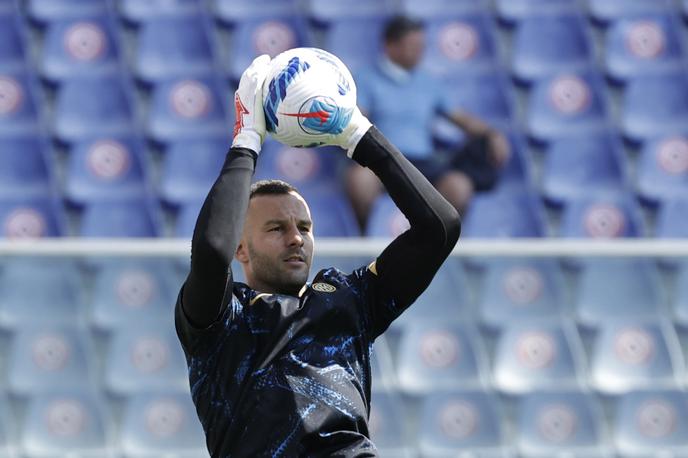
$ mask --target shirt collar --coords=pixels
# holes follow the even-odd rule
[[[383,72],[393,80],[398,83],[406,82],[411,79],[412,73],[406,69],[395,63],[387,56],[383,56],[380,63],[381,68]]]

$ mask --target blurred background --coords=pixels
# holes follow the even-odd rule
[[[491,187],[475,191],[464,213],[463,241],[424,295],[375,345],[371,436],[385,457],[688,457],[688,249],[680,239],[688,236],[688,0],[0,0],[0,429],[0,457],[208,457],[190,397],[184,358],[174,331],[172,309],[188,268],[189,242],[198,211],[230,145],[233,120],[232,96],[242,71],[256,55],[315,45],[338,55],[358,78],[378,66],[384,49],[381,35],[388,18],[401,13],[424,24],[425,50],[418,69],[434,79],[446,107],[479,120],[508,139],[509,156]],[[331,264],[350,271],[376,257],[387,239],[405,230],[408,224],[384,193],[377,197],[362,221],[345,191],[348,159],[334,149],[291,149],[267,139],[255,178],[281,178],[297,186],[311,205],[318,243],[313,271]],[[467,134],[440,116],[427,127],[434,149],[447,152],[467,143]],[[581,252],[565,248],[564,239],[576,239]]]

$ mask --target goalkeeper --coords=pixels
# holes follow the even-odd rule
[[[261,90],[270,59],[262,55],[243,73],[235,98],[238,114],[233,144],[200,212],[193,236],[190,272],[180,292],[175,311],[176,329],[187,359],[191,391],[212,457],[301,456],[375,457],[379,455],[369,438],[368,423],[371,393],[370,353],[373,342],[425,289],[458,240],[461,228],[458,213],[371,123],[357,110],[343,133],[332,137],[331,143],[343,147],[354,161],[374,171],[411,224],[411,228],[392,242],[371,264],[347,274],[331,267],[317,273],[312,284],[307,284],[314,243],[308,205],[292,186],[280,181],[267,181],[250,184],[265,132]],[[234,282],[230,265],[234,255],[244,269],[247,284]]]

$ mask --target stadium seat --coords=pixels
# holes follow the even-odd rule
[[[55,103],[53,133],[60,140],[67,143],[94,136],[110,136],[128,134],[134,131],[136,123],[132,89],[127,80],[116,76],[108,76],[99,78],[88,77],[72,78],[66,80],[58,90]]]
[[[194,202],[205,198],[214,182],[220,174],[221,168],[230,146],[230,142],[226,135],[216,137],[193,139],[181,139],[170,143],[165,152],[162,165],[159,192],[160,197],[166,202],[176,206],[189,202]]]
[[[503,189],[479,194],[474,197],[466,214],[462,226],[462,236],[468,238],[500,238],[523,237],[542,237],[546,235],[545,218],[543,205],[529,188],[517,189]]]
[[[147,198],[139,200],[114,202],[116,201],[92,203],[85,207],[82,213],[81,224],[79,233],[80,237],[157,237],[162,235],[162,226],[160,210],[158,206]]]
[[[135,323],[160,322],[171,319],[176,298],[181,282],[170,262],[160,259],[113,259],[103,262],[99,262],[95,269],[92,294],[90,298],[91,310],[91,321],[97,328],[108,331],[128,327]]]
[[[64,194],[66,198],[74,204],[81,205],[97,202],[122,200],[142,198],[149,189],[147,160],[142,139],[132,136],[90,138],[78,141],[71,146],[67,163],[67,170]]]
[[[605,96],[604,84],[600,77],[594,72],[583,72],[581,73],[565,73],[539,80],[534,84],[529,96],[526,120],[526,124],[530,137],[539,142],[546,142],[554,138],[569,135],[583,136],[608,127],[608,112]]]
[[[446,98],[450,106],[458,112],[463,112],[473,115],[490,124],[495,128],[509,126],[514,119],[515,106],[511,84],[504,74],[498,71],[486,73],[457,73],[448,80],[445,86],[446,90]]]
[[[18,328],[35,323],[61,323],[65,324],[83,322],[84,308],[84,292],[80,274],[74,262],[68,259],[52,259],[48,258],[26,259],[17,258],[7,262],[0,271],[0,295],[4,298],[0,302],[0,325],[6,328]]]
[[[165,143],[187,138],[205,138],[226,135],[232,131],[231,120],[226,112],[234,105],[229,102],[230,90],[220,80],[205,77],[192,79],[177,79],[160,83],[154,87],[147,125],[149,137],[159,142]]]
[[[602,408],[592,395],[579,391],[535,391],[527,394],[519,399],[517,408],[516,441],[520,456],[548,458],[555,456],[579,456],[589,458],[606,456],[604,446],[606,434]]]
[[[65,210],[58,198],[46,197],[28,198],[24,197],[0,198],[0,225],[3,229],[0,234],[0,238],[12,239],[25,238],[57,237],[65,235],[67,231]]]
[[[583,350],[580,338],[574,326],[569,322],[558,323],[547,320],[530,320],[526,322],[508,323],[498,338],[493,371],[494,386],[500,391],[510,394],[521,394],[537,389],[566,389],[579,388],[583,381],[582,377]]]
[[[564,208],[559,233],[560,237],[575,238],[610,239],[624,237],[640,237],[645,235],[645,230],[638,204],[628,195],[602,195],[598,196],[587,196],[569,200]]]
[[[110,0],[27,0],[26,5],[27,13],[32,20],[42,23],[47,23],[58,20],[87,17],[111,12]]]
[[[413,394],[428,393],[439,390],[466,388],[476,388],[483,385],[487,358],[479,336],[475,329],[465,325],[444,323],[436,320],[433,322],[409,322],[401,335],[396,357],[399,387],[405,392]]]
[[[197,0],[148,0],[143,2],[139,0],[117,0],[120,13],[126,20],[132,23],[137,24],[148,20],[171,16],[181,16],[198,14],[202,7],[201,3]]]
[[[567,315],[564,277],[560,266],[554,259],[489,259],[484,265],[485,270],[483,282],[480,289],[482,292],[476,309],[481,323],[491,329],[499,330],[509,323],[515,321],[538,319],[547,319],[556,321]]]
[[[393,201],[386,193],[376,199],[371,210],[366,227],[365,232],[365,237],[394,238],[401,234],[410,228],[409,222]]]
[[[674,319],[678,325],[685,329],[688,329],[688,261],[684,260],[678,264],[676,277],[675,290],[672,297],[671,306]]]
[[[683,390],[648,390],[629,392],[621,397],[617,403],[613,428],[613,439],[617,450],[622,456],[636,458],[651,456],[681,456],[686,454],[688,441],[688,394]]]
[[[393,391],[374,391],[372,395],[368,426],[371,439],[382,456],[393,456],[401,458],[411,458],[413,450],[409,441],[408,423],[404,409],[403,397]]]
[[[476,12],[484,12],[489,11],[489,2],[486,0],[428,0],[421,2],[417,0],[401,0],[399,6],[401,13],[411,17],[419,18],[423,20],[431,20],[438,18],[450,16],[457,13]]]
[[[627,320],[625,314],[615,320],[609,319],[602,325],[595,341],[590,371],[590,382],[595,389],[606,394],[622,394],[635,389],[656,389],[677,387],[683,383],[684,363],[680,345],[673,327],[668,324],[661,324],[656,319],[644,320]]]
[[[529,84],[541,78],[559,74],[584,71],[592,64],[592,47],[591,40],[586,29],[586,23],[583,17],[578,14],[544,15],[543,14],[525,18],[518,23],[513,37],[512,62],[512,72],[517,80]]]
[[[47,25],[43,41],[42,52],[39,64],[40,73],[47,80],[57,83],[69,78],[85,76],[101,76],[115,73],[120,70],[120,47],[115,24],[106,16],[95,16],[97,17],[79,18],[52,21]]]
[[[650,1],[644,0],[587,0],[589,13],[595,21],[606,24],[612,21],[632,15],[673,11],[674,7],[672,0],[654,0]]]
[[[42,126],[41,100],[38,84],[32,73],[19,71],[0,71],[0,135],[4,136],[11,135],[36,134]]]
[[[422,403],[418,435],[418,445],[423,457],[450,457],[465,452],[466,456],[475,456],[495,458],[509,456],[504,454],[504,446],[507,442],[507,435],[504,423],[505,414],[500,405],[496,396],[492,392],[478,391],[452,391],[450,392],[436,392],[428,395]]]
[[[684,63],[684,47],[681,41],[681,24],[670,12],[664,14],[646,14],[623,18],[612,23],[606,33],[605,54],[605,65],[607,74],[616,81],[625,82],[629,77],[650,73],[658,73],[678,68]]]
[[[316,239],[322,237],[360,237],[360,231],[353,210],[349,201],[342,193],[329,191],[319,194],[313,192],[304,195],[309,207],[313,223],[313,232]]]
[[[362,18],[387,14],[394,12],[395,4],[392,0],[352,0],[346,3],[338,2],[333,2],[329,0],[307,0],[307,14],[313,19],[319,23],[329,23],[344,18]]]
[[[655,229],[655,237],[660,238],[688,238],[688,222],[685,217],[688,212],[688,200],[685,196],[669,199],[663,202],[659,209]]]
[[[580,9],[579,0],[496,0],[495,4],[497,16],[502,21],[510,25],[517,23],[521,20],[545,13],[550,14],[558,14],[571,13]]]
[[[510,187],[523,188],[528,186],[534,183],[532,167],[532,162],[525,137],[517,128],[499,129],[508,139],[511,149],[511,154],[508,160],[501,170],[497,185],[500,188]]]
[[[183,389],[188,388],[188,372],[184,355],[173,325],[173,313],[168,304],[168,316],[156,322],[142,323],[131,323],[114,331],[110,340],[104,377],[105,386],[111,393],[122,396],[145,391],[154,391],[166,388]]]
[[[272,58],[284,51],[296,47],[309,46],[311,41],[307,31],[307,27],[302,17],[297,15],[279,15],[270,14],[261,17],[242,20],[234,29],[230,53],[232,57],[228,69],[230,80],[238,82],[242,73],[250,64],[255,57],[266,53]]]
[[[555,139],[546,147],[543,168],[542,188],[544,197],[551,203],[555,205],[561,205],[569,200],[574,199],[587,195],[596,195],[622,192],[627,184],[626,175],[626,161],[622,144],[617,136],[609,132],[601,132],[583,137],[579,136],[568,136]]]
[[[366,18],[339,18],[331,23],[324,33],[323,49],[328,51],[339,57],[356,78],[357,73],[375,64],[382,54],[382,32],[387,16],[374,16]]]
[[[215,16],[224,22],[233,24],[238,23],[249,18],[264,16],[267,12],[278,15],[292,15],[298,13],[299,9],[299,0],[263,0],[259,3],[252,0],[213,0],[214,12]]]
[[[21,70],[26,64],[27,37],[19,15],[15,14],[11,11],[3,11],[0,5],[0,72]]]
[[[193,233],[205,196],[203,198],[182,203],[179,208],[176,214],[176,220],[174,226],[174,236],[177,238],[192,239]]]
[[[188,391],[164,391],[141,393],[131,396],[126,402],[124,409],[121,434],[121,445],[125,458],[135,458],[173,456],[204,456],[208,453],[205,443],[205,436]]]
[[[165,16],[158,18],[151,18],[141,24],[138,34],[138,44],[135,61],[135,73],[138,78],[148,83],[154,83],[174,78],[207,76],[215,71],[214,51],[211,42],[211,24],[204,15]]]
[[[12,394],[23,396],[63,389],[85,390],[91,388],[95,381],[94,355],[89,336],[83,328],[72,325],[60,325],[49,323],[41,324],[26,324],[18,328],[13,335],[8,357],[7,372],[7,387]]]
[[[473,71],[480,71],[493,70],[499,62],[497,43],[496,28],[491,16],[484,12],[474,12],[459,14],[444,14],[439,17],[429,20],[426,26],[426,48],[423,64],[428,70],[437,75],[446,76]]]
[[[23,420],[21,438],[20,442],[23,456],[27,458],[44,458],[61,456],[88,457],[109,457],[107,449],[114,426],[106,402],[98,394],[73,387],[43,394],[31,398],[28,403],[26,414]]]
[[[688,195],[688,135],[672,135],[656,138],[646,142],[643,146],[640,155],[637,168],[637,187],[638,193],[644,200],[655,204],[668,199]]]
[[[683,131],[688,123],[688,73],[684,71],[660,73],[659,74],[638,76],[630,79],[624,93],[622,106],[621,125],[626,137],[633,142],[641,142],[657,136],[671,134]]]
[[[1,136],[0,141],[0,198],[32,197],[47,196],[54,190],[54,169],[55,165],[52,159],[51,152],[47,139],[40,136]]]

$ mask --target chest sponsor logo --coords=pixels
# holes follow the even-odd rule
[[[330,293],[332,293],[336,291],[336,287],[326,283],[315,283],[312,285],[312,289],[319,292]]]

